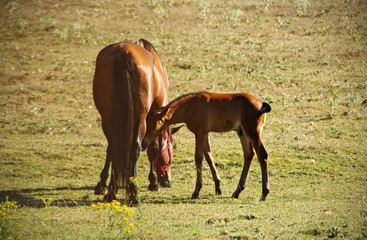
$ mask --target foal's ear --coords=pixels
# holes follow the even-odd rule
[[[172,135],[178,132],[184,125],[181,125],[181,126],[173,128],[171,128],[171,135]]]

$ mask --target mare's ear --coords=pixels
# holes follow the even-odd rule
[[[171,128],[171,135],[172,135],[178,132],[184,125],[181,125],[181,126],[173,128]]]

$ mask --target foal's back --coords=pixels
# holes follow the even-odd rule
[[[262,105],[262,101],[247,93],[222,94],[206,92],[202,92],[188,97],[187,99],[188,107],[187,112],[188,120],[186,124],[189,129],[194,132],[198,131],[215,132],[225,132],[238,129],[242,124],[251,125],[256,124],[257,120],[263,116],[258,115]]]

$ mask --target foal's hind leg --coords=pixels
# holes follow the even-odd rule
[[[237,187],[236,191],[233,193],[232,198],[238,198],[242,190],[244,190],[246,181],[251,163],[253,158],[254,154],[253,146],[252,145],[248,139],[244,134],[241,129],[236,131],[240,139],[244,155],[244,164],[243,169],[240,180]]]
[[[260,200],[263,201],[265,201],[267,196],[269,192],[268,173],[268,154],[259,137],[258,143],[256,146],[254,143],[254,146],[256,153],[257,154],[259,163],[260,163],[262,175],[262,195]]]
[[[210,168],[215,184],[215,191],[216,195],[221,195],[222,193],[221,189],[220,188],[220,178],[214,163],[212,154],[209,141],[208,134],[206,137],[204,155],[206,160]]]

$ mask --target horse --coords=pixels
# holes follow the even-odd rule
[[[149,182],[149,190],[159,190],[159,184],[163,187],[170,187],[171,183],[170,167],[172,163],[172,152],[175,145],[172,135],[175,131],[167,127],[151,141],[150,145],[142,148],[141,143],[145,135],[147,126],[146,117],[150,111],[157,109],[167,104],[169,83],[166,69],[152,44],[143,38],[134,43],[125,41],[112,44],[102,49],[97,56],[95,72],[93,80],[93,96],[96,107],[101,116],[103,132],[107,139],[108,144],[105,165],[100,175],[100,180],[95,189],[95,194],[104,194],[104,200],[110,202],[115,199],[118,188],[126,188],[131,204],[137,204],[136,196],[137,192],[133,183],[130,181],[131,177],[137,177],[137,164],[142,150],[147,149],[148,156],[150,163]],[[109,167],[112,162],[110,183],[107,190],[106,184]]]
[[[241,143],[244,156],[244,164],[242,172],[237,188],[231,198],[238,198],[240,193],[244,190],[247,177],[249,170],[255,151],[258,157],[260,163],[262,175],[262,195],[260,200],[265,201],[269,192],[268,175],[268,154],[262,142],[260,137],[266,118],[265,114],[271,111],[270,105],[247,93],[222,94],[206,92],[200,92],[198,93],[192,93],[181,96],[173,100],[166,106],[152,112],[148,116],[148,120],[151,124],[148,126],[147,133],[143,141],[146,145],[163,129],[172,124],[182,123],[186,124],[187,128],[195,135],[195,161],[197,172],[196,186],[191,198],[195,199],[199,197],[199,193],[202,187],[202,163],[204,155],[212,174],[215,185],[215,193],[221,196],[220,178],[213,161],[208,135],[209,132],[226,132],[234,130],[236,131]]]

